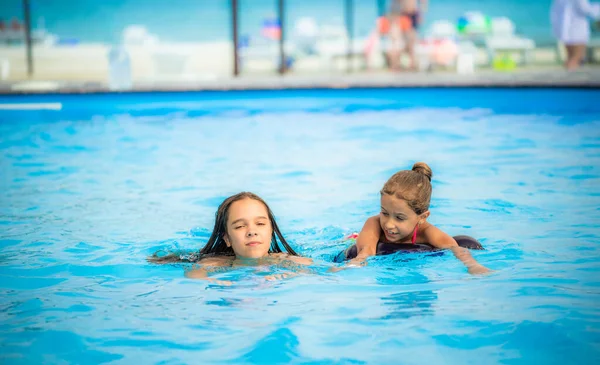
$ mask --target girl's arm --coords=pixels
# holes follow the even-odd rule
[[[281,260],[280,266],[288,268],[294,270],[294,271],[278,274],[269,275],[265,277],[265,280],[270,281],[281,280],[302,275],[309,274],[312,272],[302,267],[304,266],[313,265],[313,260],[307,257],[297,256],[290,255],[286,253],[276,253],[270,256],[275,257]]]
[[[201,279],[209,281],[219,285],[230,286],[233,282],[226,280],[221,280],[213,279],[208,276],[209,272],[208,268],[215,267],[222,267],[227,266],[231,261],[227,259],[214,257],[203,259],[197,263],[202,266],[198,268],[191,270],[185,272],[185,277],[195,279]]]
[[[354,264],[359,264],[367,258],[367,257],[376,255],[377,245],[381,235],[381,228],[378,215],[368,218],[363,227],[356,240],[357,253],[357,257],[348,262]]]
[[[356,257],[345,262],[344,266],[332,267],[327,271],[332,272],[337,272],[342,270],[351,266],[363,266],[366,258],[376,255],[376,249],[381,233],[381,229],[379,221],[379,216],[375,216],[368,218],[363,227],[356,240],[357,255]]]
[[[592,18],[599,18],[600,16],[600,3],[595,3],[597,2],[592,3],[591,4],[589,0],[576,0],[574,3],[575,6],[577,11],[585,16]]]
[[[466,266],[470,274],[483,274],[491,271],[477,262],[471,255],[468,249],[460,247],[452,237],[435,227],[431,225],[423,231],[425,241],[437,248],[444,249],[450,249],[457,259],[458,258]]]
[[[313,264],[313,260],[311,258],[299,256],[288,255],[287,258],[288,260],[300,265],[311,265]]]
[[[282,280],[294,277],[301,275],[301,273],[297,272],[286,272],[288,273],[275,274],[266,276],[265,279],[265,280],[269,281],[273,281]]]

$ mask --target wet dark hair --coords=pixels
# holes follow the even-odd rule
[[[418,162],[413,165],[412,170],[403,170],[396,173],[385,183],[380,194],[392,195],[407,202],[408,206],[418,215],[426,212],[429,208],[432,191],[431,179],[432,177],[432,170],[425,162]]]
[[[289,255],[299,256],[287,242],[283,236],[277,224],[274,216],[271,210],[265,201],[254,193],[248,192],[241,192],[225,199],[219,206],[215,215],[215,224],[211,235],[205,246],[197,253],[180,255],[176,254],[169,254],[165,256],[158,256],[156,253],[149,257],[148,261],[155,263],[194,262],[196,262],[208,256],[236,256],[232,247],[228,247],[223,237],[227,232],[227,223],[230,206],[237,201],[245,199],[252,199],[261,202],[265,207],[273,229],[269,253],[279,253],[284,252],[280,246],[280,243]]]

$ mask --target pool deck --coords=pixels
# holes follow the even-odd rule
[[[154,92],[220,90],[259,90],[306,89],[383,88],[423,87],[543,87],[600,88],[600,66],[585,66],[575,72],[569,72],[559,67],[521,69],[510,72],[482,70],[472,74],[462,75],[448,72],[418,73],[403,72],[397,73],[377,71],[346,74],[312,74],[308,75],[292,74],[283,76],[275,75],[262,75],[243,76],[236,78],[198,80],[194,81],[172,81],[135,83],[131,92]],[[95,82],[69,82],[32,80],[16,82],[0,82],[0,94],[81,93],[98,93],[111,92],[106,84]]]

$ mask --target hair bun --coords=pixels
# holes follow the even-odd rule
[[[432,171],[431,169],[426,163],[422,162],[418,162],[413,165],[412,170],[418,173],[425,175],[428,179],[430,182],[432,178]]]

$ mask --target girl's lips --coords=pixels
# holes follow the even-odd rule
[[[386,237],[390,240],[392,240],[398,238],[399,234],[395,233],[391,233],[386,231],[385,234]]]
[[[246,246],[257,246],[262,244],[262,242],[256,241],[252,241],[247,243],[246,242]]]

